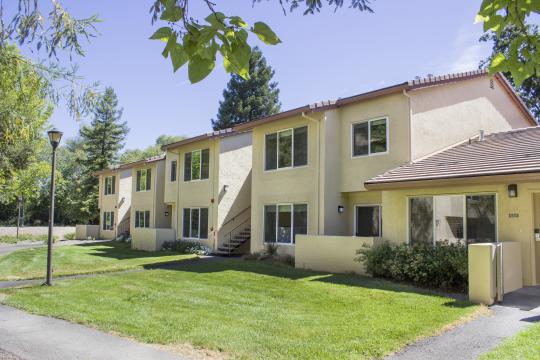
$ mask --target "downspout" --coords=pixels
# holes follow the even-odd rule
[[[317,164],[316,168],[317,174],[317,235],[320,235],[320,196],[321,192],[320,185],[320,171],[321,155],[320,136],[321,138],[320,131],[320,120],[309,116],[302,112],[301,115],[304,118],[317,123]]]
[[[409,116],[408,133],[409,143],[408,141],[409,158],[409,162],[413,162],[412,153],[412,115],[411,100],[411,96],[408,94],[407,89],[403,89],[403,95],[407,98],[409,111]]]

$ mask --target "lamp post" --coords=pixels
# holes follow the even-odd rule
[[[55,129],[54,129],[47,132],[52,148],[51,174],[50,197],[49,222],[48,235],[47,265],[47,271],[46,280],[44,285],[51,286],[52,284],[52,251],[53,235],[54,213],[55,189],[55,178],[56,156],[56,150],[59,144],[62,137],[63,133]]]

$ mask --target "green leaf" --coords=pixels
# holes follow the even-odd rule
[[[183,47],[179,44],[175,44],[172,48],[170,52],[172,64],[173,64],[173,71],[175,72],[181,67],[188,61],[188,58],[186,52],[185,52]]]
[[[171,6],[166,8],[164,12],[161,14],[160,19],[166,21],[172,22],[176,22],[182,19],[184,13],[183,9],[177,6]]]
[[[206,21],[214,27],[216,28],[223,29],[225,28],[224,22],[226,18],[226,17],[223,13],[219,12],[215,12],[206,17],[205,20]]]
[[[246,28],[248,27],[248,25],[241,17],[237,16],[233,16],[229,17],[229,22],[234,25],[239,27]]]
[[[170,52],[177,42],[177,38],[176,34],[173,33],[169,38],[165,47],[162,53],[163,57],[167,58]]]
[[[160,27],[150,38],[150,39],[157,40],[165,41],[166,42],[173,33],[172,29],[169,27]]]
[[[211,60],[203,58],[199,55],[195,55],[190,58],[188,66],[188,73],[189,79],[192,84],[199,82],[205,78],[211,73],[215,66],[215,60]]]
[[[256,22],[252,28],[251,27],[251,31],[257,35],[261,41],[262,41],[267,44],[274,45],[275,45],[281,42],[281,41],[277,35],[271,30],[269,26],[262,22]]]

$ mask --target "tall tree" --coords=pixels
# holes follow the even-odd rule
[[[17,196],[13,191],[6,190],[6,185],[14,185],[17,176],[36,160],[37,148],[44,143],[43,133],[48,119],[52,111],[52,107],[45,94],[47,84],[26,61],[14,46],[8,46],[0,49],[0,201],[8,201]],[[11,184],[7,184],[9,179]]]
[[[242,122],[250,121],[280,112],[279,91],[277,82],[272,81],[275,71],[267,64],[266,60],[258,48],[254,48],[249,61],[249,77],[247,80],[236,74],[232,74],[226,88],[223,92],[223,101],[220,101],[218,110],[217,119],[212,119],[212,125],[215,130],[225,129]]]
[[[118,100],[113,88],[108,87],[98,101],[94,110],[94,118],[89,126],[83,126],[80,131],[80,136],[83,143],[83,148],[84,156],[81,162],[84,167],[84,174],[82,184],[82,193],[86,196],[86,200],[81,211],[86,213],[91,221],[97,220],[97,211],[98,179],[94,176],[94,172],[101,170],[112,164],[116,163],[119,157],[120,150],[123,148],[125,138],[129,130],[126,123],[121,121],[122,111],[118,106]]]
[[[487,68],[494,58],[501,54],[508,57],[512,48],[512,44],[517,37],[521,36],[521,30],[514,26],[508,26],[502,31],[498,35],[494,32],[490,32],[483,35],[480,39],[481,42],[492,42],[492,54],[480,63],[480,68]],[[510,71],[505,71],[504,74],[508,79],[522,98],[535,117],[538,123],[540,120],[540,77],[536,76],[529,77],[523,80],[520,86],[518,86]],[[530,25],[526,27],[526,32],[532,37],[539,37],[539,31],[537,26]],[[518,52],[518,61],[523,63],[528,60]]]

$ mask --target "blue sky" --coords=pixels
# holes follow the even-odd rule
[[[284,16],[277,0],[263,1],[251,8],[252,0],[217,1],[217,9],[229,15],[239,15],[249,22],[264,21],[276,31],[284,43],[277,46],[266,46],[253,37],[252,44],[258,44],[276,72],[275,79],[279,84],[283,110],[325,99],[335,99],[386,86],[430,73],[435,74],[476,69],[479,61],[489,53],[489,45],[477,43],[483,29],[480,24],[473,24],[481,0],[434,1],[430,0],[391,1],[387,0],[373,1],[374,14],[363,13],[344,7],[335,13],[330,8],[314,16],[303,16],[300,11]],[[123,118],[131,129],[126,144],[127,149],[151,145],[160,134],[194,136],[211,130],[210,119],[215,116],[221,95],[229,77],[220,66],[201,84],[189,85],[185,68],[173,75],[170,63],[160,55],[163,43],[147,39],[159,25],[151,25],[148,10],[152,1],[118,1],[104,0],[82,1],[64,0],[64,4],[76,15],[83,16],[97,13],[104,22],[99,25],[100,35],[85,46],[87,56],[75,59],[86,82],[98,81],[102,84],[114,87],[124,110]],[[77,134],[80,123],[70,118],[61,103],[50,120],[69,137]],[[202,9],[194,9],[195,13],[203,14]]]

